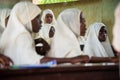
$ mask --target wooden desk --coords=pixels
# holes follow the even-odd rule
[[[0,69],[0,80],[119,80],[119,67],[116,63],[116,65],[108,65],[100,66],[102,65],[90,66],[83,66],[79,65],[67,66],[59,66],[50,68],[46,68],[40,69],[42,68],[26,69],[10,69],[6,70],[4,69]]]

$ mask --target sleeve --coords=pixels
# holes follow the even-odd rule
[[[93,52],[92,47],[88,46],[90,45],[85,45],[84,48],[83,52],[90,57],[94,56],[93,55]]]
[[[17,48],[16,46],[17,50],[16,48],[17,52],[15,52],[19,55],[19,59],[18,57],[19,60],[17,60],[19,64],[40,64],[40,59],[44,58],[43,57],[43,56],[38,55],[36,51],[35,50],[34,42],[31,36],[27,33],[28,34],[24,33],[21,35],[19,35],[16,41],[16,44]]]

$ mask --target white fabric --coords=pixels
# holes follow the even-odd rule
[[[78,39],[80,45],[84,45],[86,41],[86,37],[84,36],[79,36]]]
[[[55,27],[55,34],[51,45],[51,49],[49,53],[48,52],[47,56],[54,57],[72,57],[77,56],[82,54],[82,52],[81,52],[78,40],[76,36],[79,36],[80,34],[80,15],[81,11],[80,10],[75,8],[70,8],[72,9],[67,9],[60,13],[58,17],[56,26]]]
[[[51,24],[54,28],[55,26],[56,20],[54,14],[52,10],[48,9],[44,10],[41,18],[42,22],[42,27],[39,31],[39,35],[35,38],[40,38],[38,37],[42,38],[48,42],[48,44],[51,44],[52,40],[52,38],[49,38],[49,31],[51,27]],[[51,14],[53,16],[52,21],[50,24],[45,22],[45,17],[47,14]]]
[[[107,35],[107,37],[106,41],[101,43],[98,39],[99,32],[102,26],[106,26],[102,23],[94,23],[91,25],[90,26],[88,29],[87,34],[87,38],[86,43],[84,48],[84,52],[90,56],[91,58],[91,56],[102,57],[113,57],[114,56],[109,40]]]
[[[1,9],[0,12],[0,38],[5,28],[5,20],[10,14],[11,9],[5,8],[6,9]]]
[[[31,20],[32,20],[37,16],[40,14],[41,10],[35,5],[30,2],[20,2],[16,4],[13,8],[11,12],[11,13],[8,23],[7,27],[4,32],[1,38],[0,46],[1,52],[2,53],[6,54],[5,55],[10,57],[13,61],[15,65],[32,64],[39,64],[40,62],[40,60],[43,56],[38,55],[35,50],[35,47],[34,42],[30,34],[30,31],[32,31]]]
[[[51,24],[54,25],[55,25],[56,21],[53,11],[49,9],[47,9],[43,11],[41,19],[43,24],[46,24],[45,19],[45,17],[47,14],[51,14],[53,16]]]
[[[55,18],[53,11],[49,9],[45,9],[47,10],[44,10],[41,18],[42,22],[42,26],[40,30],[39,29],[39,33],[35,36],[37,36],[36,39],[39,38],[43,38],[51,47],[52,39],[54,36],[51,38],[50,39],[49,34],[51,26],[53,26],[55,28],[56,19]],[[50,24],[45,22],[45,18],[47,14],[51,14],[53,16],[52,21]],[[42,46],[44,45],[40,43],[35,46]]]
[[[113,29],[113,45],[115,49],[119,52],[120,52],[120,2],[115,11],[115,21]]]
[[[44,24],[39,32],[39,37],[40,37],[47,41],[49,45],[50,43],[51,45],[52,38],[49,37],[49,33],[52,26],[54,27],[54,25],[48,24]]]

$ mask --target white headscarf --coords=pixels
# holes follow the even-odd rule
[[[4,29],[5,27],[5,19],[10,15],[11,9],[6,8],[1,10],[0,11],[0,24]]]
[[[47,10],[44,10],[41,18],[43,24],[46,24],[45,19],[45,18],[47,14],[51,14],[53,17],[51,24],[54,25],[55,25],[56,21],[53,11],[49,9],[45,9]]]
[[[78,40],[76,36],[79,36],[80,34],[80,16],[81,12],[80,10],[75,8],[70,8],[72,9],[67,9],[61,12],[58,17],[57,21],[57,25],[55,27],[55,33],[52,43],[50,52],[46,55],[48,56],[53,57],[72,57],[77,56],[82,54],[82,52],[81,52]]]
[[[5,28],[5,20],[10,14],[11,9],[5,8],[6,9],[1,9],[0,12],[0,38]]]
[[[80,36],[78,37],[79,43],[80,45],[84,45],[86,40],[86,36]]]
[[[106,41],[102,42],[100,42],[98,38],[99,32],[102,26],[103,26],[107,27],[102,23],[94,23],[91,25],[90,26],[88,29],[87,34],[86,32],[87,36],[87,40],[84,48],[84,52],[87,53],[91,58],[91,56],[102,57],[113,57],[114,56],[109,40],[107,35],[107,37]]]
[[[113,29],[113,45],[115,49],[119,52],[120,52],[120,2],[115,11],[115,21]]]
[[[12,10],[11,13],[8,23],[7,27],[4,32],[1,38],[0,46],[1,52],[2,53],[6,54],[5,55],[10,57],[13,61],[15,65],[30,64],[39,64],[40,62],[40,58],[41,60],[42,56],[40,56],[36,53],[35,48],[34,42],[30,34],[31,30],[32,32],[31,20],[32,20],[37,16],[40,14],[41,10],[35,5],[30,2],[27,2],[23,1],[25,2],[20,2],[15,5]]]
[[[39,34],[34,35],[36,36],[36,38],[42,37],[41,38],[45,39],[49,44],[52,40],[48,37],[49,33],[48,33],[51,27],[50,26],[50,25],[54,25],[52,26],[55,27],[56,20],[54,14],[52,10],[48,9],[44,10],[41,18],[42,22],[42,27],[39,31]],[[50,24],[45,22],[45,18],[47,14],[51,14],[53,17],[52,22]],[[46,39],[46,37],[47,37],[47,38]]]
[[[42,26],[41,30],[39,32],[39,37],[40,37],[47,41],[49,45],[50,44],[51,44],[52,39],[51,41],[52,38],[49,37],[49,33],[52,26],[54,27],[54,25],[48,24],[44,24],[44,26]]]

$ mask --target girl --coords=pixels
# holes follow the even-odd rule
[[[11,13],[6,30],[4,32],[1,38],[0,46],[1,52],[2,53],[7,56],[11,58],[13,61],[15,65],[38,64],[52,60],[56,60],[58,64],[59,63],[64,63],[68,62],[70,63],[83,62],[87,62],[89,60],[88,56],[77,56],[73,58],[54,58],[41,56],[36,53],[35,48],[34,39],[33,39],[31,34],[32,32],[37,33],[39,30],[41,26],[41,22],[42,23],[40,19],[39,20],[41,11],[40,8],[30,2],[29,2],[23,1],[25,2],[20,2],[15,5],[12,10]]]

